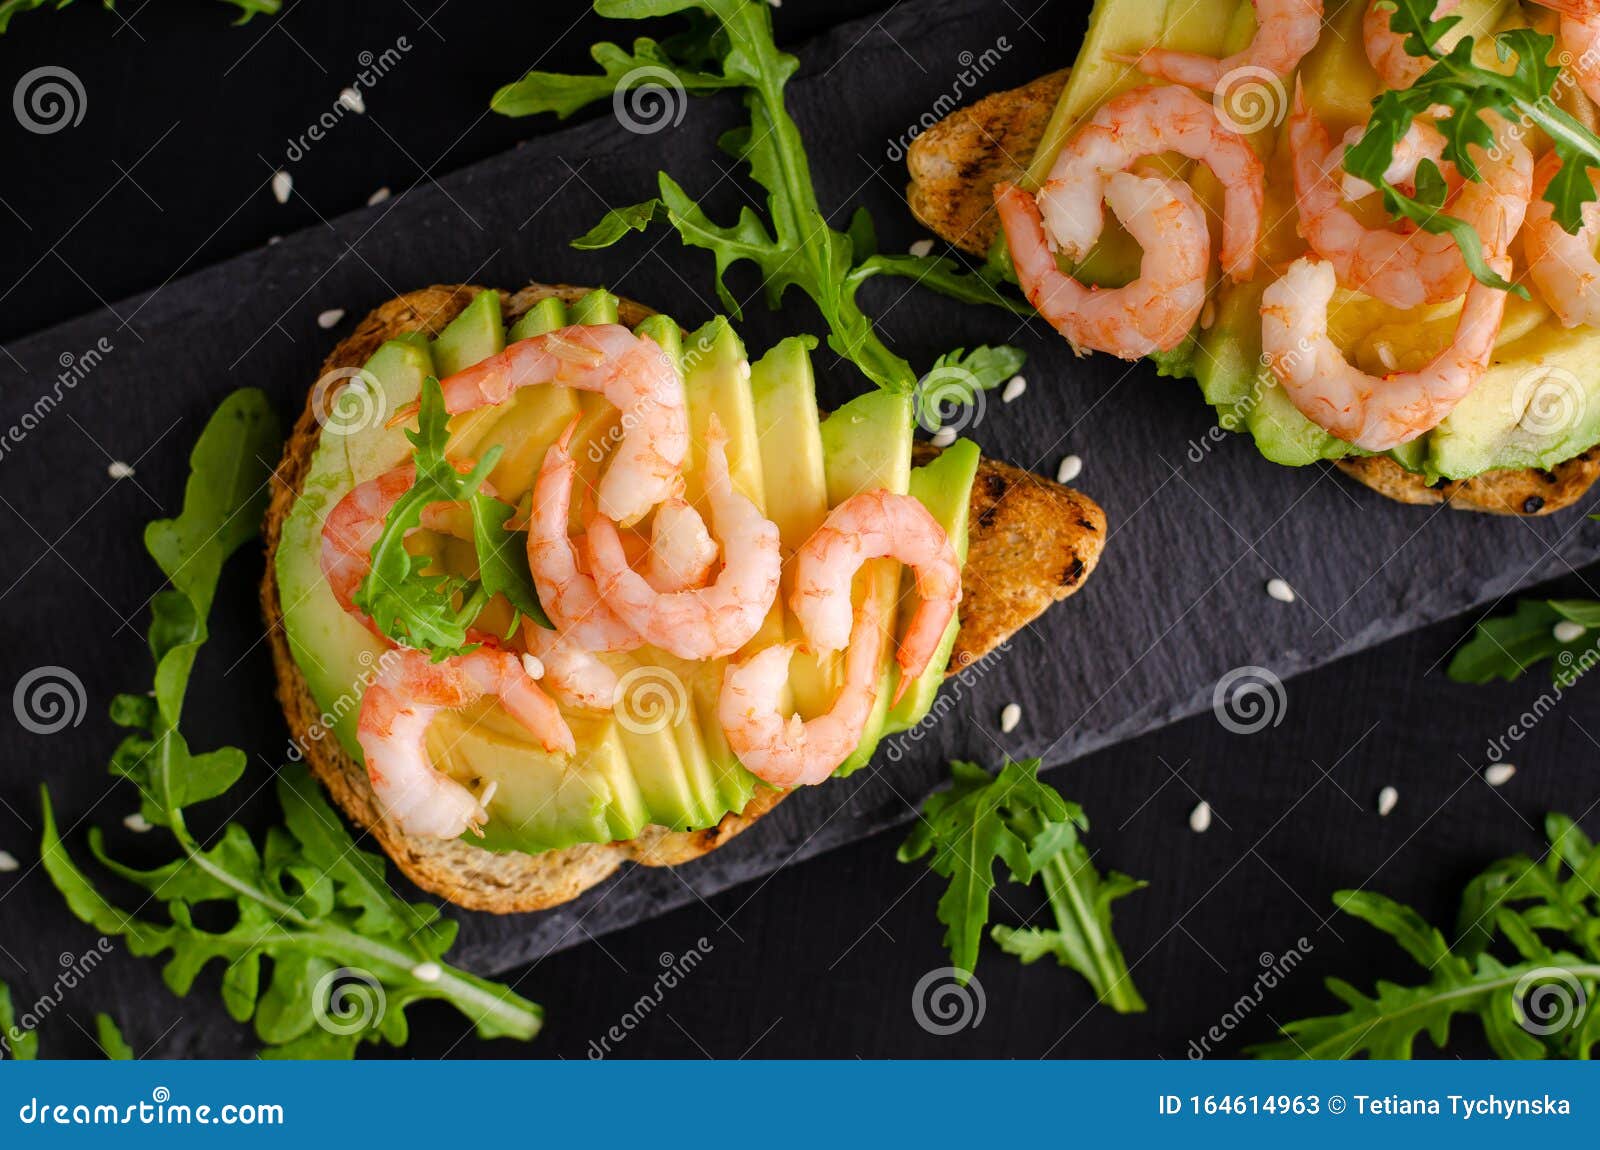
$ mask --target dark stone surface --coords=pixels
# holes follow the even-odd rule
[[[1579,510],[1532,522],[1392,506],[1324,469],[1278,469],[1235,437],[1193,453],[1213,421],[1192,387],[1102,357],[1079,361],[1046,328],[884,283],[865,296],[895,349],[921,366],[951,346],[1014,340],[1029,350],[1028,392],[1009,406],[993,395],[972,434],[988,453],[1049,475],[1069,451],[1086,460],[1079,484],[1106,507],[1113,533],[1097,576],[975,674],[946,720],[855,777],[796,797],[730,847],[676,872],[632,870],[565,909],[510,919],[464,914],[460,962],[500,972],[684,906],[672,918],[537,963],[514,977],[552,1010],[550,1039],[532,1053],[578,1055],[651,986],[655,959],[712,938],[713,957],[619,1053],[811,1054],[1176,1055],[1250,985],[1256,956],[1315,939],[1314,967],[1359,974],[1347,926],[1322,923],[1330,890],[1372,877],[1448,920],[1450,891],[1479,864],[1537,842],[1523,821],[1553,807],[1583,814],[1595,800],[1593,754],[1577,709],[1539,728],[1547,766],[1513,794],[1472,782],[1486,739],[1505,730],[1538,683],[1478,692],[1444,683],[1439,662],[1465,622],[1332,668],[1326,664],[1595,559],[1595,536]],[[114,350],[0,461],[0,518],[10,547],[0,623],[8,685],[37,665],[65,665],[84,682],[89,708],[81,725],[47,737],[9,726],[0,778],[0,841],[24,866],[0,881],[0,971],[26,999],[48,988],[57,959],[92,944],[36,868],[37,784],[48,783],[76,848],[94,823],[136,858],[146,845],[116,825],[137,804],[102,771],[116,736],[103,705],[148,677],[142,634],[157,575],[139,545],[140,524],[177,506],[187,448],[219,397],[236,386],[262,386],[291,419],[330,341],[382,298],[430,282],[598,281],[696,323],[716,312],[708,258],[659,231],[596,254],[566,247],[609,206],[647,197],[662,166],[726,220],[749,189],[711,142],[740,116],[731,101],[694,102],[677,132],[635,137],[604,113],[561,132],[537,124],[469,123],[493,86],[533,60],[489,45],[495,72],[447,52],[408,15],[327,17],[326,35],[352,53],[410,34],[418,48],[369,99],[369,117],[342,127],[296,168],[300,198],[279,209],[263,185],[289,139],[332,101],[350,65],[312,70],[268,24],[233,33],[263,45],[221,84],[229,124],[252,143],[209,149],[192,122],[149,173],[159,214],[123,179],[112,186],[126,206],[86,217],[102,237],[86,251],[73,250],[83,136],[20,137],[36,173],[60,171],[71,206],[1,191],[25,228],[6,267],[38,321],[70,309],[33,295],[37,275],[65,302],[90,283],[165,285],[7,345],[0,425],[13,426],[53,385],[62,360],[107,338]],[[1052,779],[1089,808],[1106,862],[1156,883],[1118,914],[1152,1014],[1130,1024],[1095,1011],[1073,976],[985,957],[993,1020],[959,1039],[936,1040],[917,1028],[905,1002],[919,975],[940,963],[931,883],[892,863],[892,839],[866,837],[904,821],[955,755],[994,762],[1006,753],[1077,765]],[[953,83],[964,53],[1011,44],[979,93],[1058,67],[1082,20],[1076,5],[1049,6],[1025,28],[1010,5],[929,0],[838,28],[807,44],[792,97],[823,203],[842,220],[858,201],[872,208],[885,248],[902,249],[921,235],[901,201],[904,172],[885,151]],[[229,575],[188,711],[191,743],[247,747],[262,786],[285,747],[253,597],[259,559],[242,557]],[[175,1007],[149,963],[118,959],[67,1005],[74,1016],[112,1007],[144,1048],[166,1055],[245,1052],[249,1037],[225,1025],[210,985]],[[98,139],[128,168],[171,118],[210,124],[217,111],[146,90],[118,95],[135,71],[102,27],[105,71],[87,75],[92,110],[131,134]],[[1287,677],[1324,667],[1289,686],[1283,724],[1254,737],[1229,733],[1207,715],[1137,742],[1105,750],[1207,708],[1223,675],[1251,665]],[[797,295],[776,315],[735,275],[753,351],[819,321]],[[439,178],[418,180],[391,125],[427,117],[429,84],[455,119],[416,154]],[[519,1052],[463,1041],[453,1014],[421,1011],[413,1053]],[[173,264],[222,223],[239,251],[288,218],[306,229],[196,272],[214,253]],[[0,56],[7,84],[31,64],[23,36],[68,36],[20,17]],[[251,106],[275,70],[316,90],[287,110]],[[828,404],[858,392],[863,381],[824,352],[818,369]],[[125,45],[144,68],[180,58],[180,33],[162,24],[166,38]],[[1209,837],[1191,837],[1183,818],[1201,792],[1220,814]],[[402,194],[380,206],[338,215],[320,201],[353,204],[383,181]],[[1310,975],[1298,976],[1285,1014],[1326,1005]],[[1389,781],[1405,796],[1395,817],[1377,824],[1371,799]],[[586,20],[556,59],[571,68],[599,27]],[[795,15],[797,37],[862,4]],[[1263,584],[1276,574],[1297,588],[1295,605],[1269,600]],[[1011,700],[1024,706],[1020,727],[1002,736],[997,714]],[[271,818],[249,786],[240,819]],[[477,26],[450,32],[450,45],[487,43]],[[337,306],[349,316],[329,334],[315,316]],[[858,844],[810,868],[789,865],[845,844]],[[135,464],[132,480],[107,479],[112,458]],[[370,175],[379,150],[405,175]],[[85,5],[59,17],[89,28]]]

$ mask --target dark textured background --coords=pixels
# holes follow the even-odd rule
[[[615,1050],[622,1055],[1179,1056],[1251,986],[1261,961],[1309,940],[1312,956],[1221,1048],[1268,1036],[1272,1022],[1327,1007],[1319,975],[1404,974],[1389,946],[1359,925],[1327,918],[1332,889],[1363,884],[1409,900],[1447,924],[1460,883],[1490,858],[1538,845],[1537,818],[1551,808],[1584,816],[1599,795],[1600,706],[1586,687],[1571,693],[1513,754],[1522,772],[1498,793],[1476,778],[1485,750],[1541,692],[1541,682],[1471,689],[1444,680],[1441,662],[1481,610],[1292,679],[1281,725],[1250,737],[1228,732],[1209,714],[1088,754],[1198,710],[1228,669],[1260,663],[1287,677],[1549,576],[1584,594],[1595,535],[1577,512],[1530,524],[1395,507],[1318,470],[1275,469],[1240,441],[1189,454],[1212,420],[1191,389],[1102,359],[1078,363],[1050,333],[890,284],[869,299],[897,349],[921,365],[952,344],[1014,339],[1030,351],[1030,391],[1012,406],[993,402],[972,434],[992,453],[1048,473],[1068,450],[1087,461],[1080,483],[1111,515],[1111,549],[1089,587],[1019,639],[908,759],[793,800],[743,841],[680,874],[634,872],[567,911],[528,919],[466,918],[462,958],[481,970],[567,947],[507,976],[550,1009],[550,1028],[535,1047],[477,1043],[448,1009],[416,1009],[410,1055],[581,1055],[653,985],[662,959],[708,941],[711,956]],[[1,599],[7,685],[38,664],[66,665],[85,682],[91,709],[81,727],[44,738],[8,722],[0,786],[0,842],[25,868],[0,880],[0,973],[26,1002],[51,981],[56,957],[91,944],[36,869],[36,782],[48,781],[70,819],[103,823],[134,853],[141,841],[116,827],[133,798],[105,787],[106,699],[147,676],[141,638],[155,574],[137,546],[138,524],[175,508],[187,446],[221,393],[247,383],[265,387],[290,417],[331,339],[314,317],[332,306],[357,314],[389,295],[431,281],[600,280],[694,322],[714,312],[707,257],[658,232],[599,255],[565,246],[609,205],[646,197],[662,165],[726,219],[746,188],[709,144],[739,113],[728,101],[693,104],[677,133],[633,137],[601,106],[574,129],[487,115],[488,93],[526,68],[577,69],[602,25],[572,4],[297,4],[280,20],[231,29],[220,6],[165,0],[110,15],[91,5],[19,18],[0,45],[3,90],[39,63],[70,67],[84,82],[88,108],[79,126],[41,138],[0,119],[8,170],[0,179],[0,337],[8,341],[1,423],[9,425],[50,385],[57,359],[107,336],[117,348],[36,432],[0,460],[0,513],[10,545]],[[953,753],[993,761],[1004,752],[1074,759],[1051,780],[1090,811],[1099,862],[1153,882],[1118,908],[1117,928],[1151,1012],[1128,1020],[1097,1009],[1075,975],[987,954],[979,970],[987,1007],[981,1026],[945,1038],[925,1033],[911,1013],[912,986],[943,962],[932,880],[893,861],[896,833],[878,834],[798,866],[798,859],[904,819]],[[780,40],[805,49],[793,99],[825,208],[871,205],[887,248],[919,237],[898,195],[905,176],[885,151],[952,84],[965,59],[1005,40],[1003,58],[978,92],[1022,82],[1070,55],[1083,20],[1079,4],[904,3],[887,10],[841,0],[780,9]],[[283,746],[245,560],[219,597],[215,642],[191,700],[191,741],[251,748],[262,782]],[[249,1050],[206,990],[181,1003],[166,997],[150,965],[118,957],[62,1008],[77,1020],[110,1007],[152,1055]],[[266,185],[288,146],[354,76],[360,51],[380,52],[405,35],[412,49],[327,139],[294,165],[296,197],[278,206]],[[741,327],[754,349],[816,320],[795,298],[781,316],[753,302]],[[1038,910],[1029,892],[1007,891],[996,920],[1020,922]],[[1191,834],[1185,817],[1201,794],[1218,812],[1208,835]],[[1025,706],[1018,731],[1000,736],[996,713],[1012,699]],[[822,357],[831,400],[860,385]],[[1291,607],[1263,595],[1274,573],[1302,592]],[[1402,796],[1388,820],[1372,812],[1383,784]],[[685,908],[625,931],[594,937],[676,902]],[[52,1023],[46,1048],[71,1048],[73,1028]],[[111,458],[135,463],[133,481],[107,478]],[[398,197],[373,210],[361,205],[380,184]]]

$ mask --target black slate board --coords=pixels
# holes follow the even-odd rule
[[[1079,362],[1048,330],[887,283],[866,297],[895,348],[922,365],[951,345],[1016,340],[1030,351],[1027,395],[1007,406],[994,397],[971,434],[988,453],[1049,474],[1068,451],[1086,459],[1080,485],[1106,507],[1113,528],[1106,558],[1092,582],[973,674],[943,722],[853,778],[796,797],[731,846],[679,871],[632,870],[568,907],[532,917],[464,916],[458,961],[489,973],[640,920],[906,819],[951,758],[1043,754],[1054,765],[1208,707],[1217,680],[1233,668],[1264,665],[1283,678],[1596,558],[1596,547],[1579,537],[1580,511],[1530,523],[1395,507],[1323,469],[1278,469],[1237,438],[1189,455],[1214,422],[1192,387],[1102,358]],[[109,788],[102,766],[117,734],[102,714],[113,693],[146,681],[145,605],[159,583],[139,544],[139,524],[176,508],[188,446],[220,396],[238,385],[262,386],[290,420],[333,337],[314,322],[324,307],[361,311],[415,285],[463,280],[513,287],[529,278],[603,283],[695,323],[719,310],[709,289],[709,258],[658,232],[603,253],[575,253],[565,245],[610,206],[649,196],[656,168],[666,167],[720,219],[732,216],[748,187],[710,142],[739,116],[732,102],[694,103],[678,132],[639,138],[605,117],[547,137],[399,197],[7,347],[0,427],[18,426],[67,363],[106,338],[113,350],[0,460],[0,505],[11,550],[1,625],[8,684],[38,665],[65,665],[83,682],[89,706],[82,724],[48,736],[11,728],[0,779],[5,845],[25,866],[0,882],[5,947],[32,982],[90,942],[36,868],[37,783],[48,782],[75,845],[87,824],[113,827],[118,845],[137,854],[141,841],[116,825],[136,804],[125,788]],[[946,92],[969,59],[1004,38],[1009,46],[981,89],[1008,87],[1058,65],[1082,18],[1057,8],[1023,28],[1010,8],[974,0],[928,0],[840,29],[806,48],[790,102],[808,140],[822,202],[841,213],[866,202],[889,249],[920,237],[900,198],[904,171],[890,146]],[[193,744],[242,744],[265,772],[283,757],[286,733],[276,711],[251,581],[258,568],[241,559],[218,601],[213,642],[189,708]],[[98,976],[93,998],[116,1002],[130,1030],[154,1041],[173,1017],[150,964],[120,960]],[[213,997],[193,1001],[159,1048],[164,1054],[235,1053],[245,1049],[231,1029],[202,1025],[216,1015]],[[741,328],[753,351],[818,321],[800,299],[773,316],[735,276],[741,296],[753,299]],[[853,395],[862,381],[821,355],[826,403]],[[1273,574],[1289,579],[1301,596],[1293,606],[1270,601],[1262,587]],[[997,713],[1011,700],[1024,705],[1021,726],[1002,736]],[[108,479],[111,459],[133,463],[133,479]]]

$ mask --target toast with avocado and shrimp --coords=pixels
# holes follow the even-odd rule
[[[731,478],[778,527],[786,557],[834,507],[858,490],[884,488],[913,496],[926,507],[964,558],[960,606],[925,673],[901,686],[890,642],[879,671],[883,687],[860,744],[839,773],[864,765],[880,739],[924,721],[942,677],[975,661],[1083,584],[1096,565],[1107,532],[1101,508],[1075,490],[986,458],[967,440],[940,451],[914,442],[910,398],[872,391],[826,416],[816,406],[807,338],[788,338],[752,364],[733,329],[720,318],[691,334],[640,306],[597,291],[534,285],[513,294],[462,286],[435,287],[401,296],[372,311],[331,354],[284,451],[265,525],[268,562],[261,595],[283,705],[297,748],[351,819],[369,830],[412,882],[467,908],[503,913],[541,909],[572,899],[628,862],[667,866],[705,855],[747,827],[789,793],[761,784],[731,753],[715,712],[723,661],[688,663],[651,648],[609,658],[620,676],[614,714],[566,714],[577,752],[547,753],[490,701],[437,716],[426,731],[431,764],[480,796],[488,815],[483,838],[425,838],[403,832],[379,807],[355,734],[363,695],[392,647],[337,603],[319,564],[324,519],[351,488],[403,465],[412,449],[400,420],[431,377],[445,377],[499,352],[511,342],[577,323],[622,323],[672,349],[680,367],[695,457],[713,415],[725,432]],[[525,511],[546,449],[567,430],[583,483],[592,487],[624,428],[602,396],[543,386],[524,388],[500,405],[449,417],[450,461],[493,459],[493,494]],[[803,717],[826,711],[841,661],[800,654],[792,662],[785,696]],[[857,595],[876,595],[903,627],[915,598],[898,563],[880,559],[857,577]],[[444,571],[470,571],[475,557],[459,540],[417,532],[405,544]],[[479,633],[511,634],[513,615],[498,595],[477,618]],[[779,605],[752,646],[796,635],[793,617]],[[688,499],[703,495],[696,470],[685,464]]]
[[[1278,80],[1258,67],[1252,84],[1220,95],[1196,93],[1237,126],[1264,163],[1265,209],[1257,272],[1249,282],[1231,282],[1218,274],[1214,239],[1207,301],[1181,343],[1154,356],[1162,374],[1196,379],[1225,429],[1249,433],[1268,460],[1294,467],[1327,460],[1361,483],[1396,501],[1523,516],[1548,514],[1578,502],[1600,473],[1600,328],[1561,326],[1530,276],[1520,235],[1511,245],[1512,280],[1529,288],[1529,299],[1508,296],[1499,336],[1485,370],[1449,414],[1420,436],[1384,452],[1368,453],[1318,426],[1296,406],[1263,353],[1262,292],[1308,247],[1293,172],[1290,133],[1299,97],[1335,139],[1367,121],[1382,86],[1362,47],[1367,0],[1326,0],[1321,34],[1290,75]],[[919,221],[946,241],[1009,270],[1011,262],[995,205],[996,184],[1038,190],[1061,149],[1114,97],[1156,81],[1129,63],[1151,48],[1173,48],[1221,59],[1245,49],[1257,30],[1250,0],[1097,0],[1074,67],[989,96],[953,113],[917,138],[908,151],[908,203]],[[1451,338],[1454,303],[1399,310],[1342,286],[1329,313],[1329,336],[1352,366],[1375,377],[1415,370]],[[1140,248],[1108,213],[1100,242],[1070,273],[1087,283],[1115,287],[1139,275]],[[1538,31],[1554,33],[1554,16],[1490,0],[1465,0],[1456,13],[1466,19],[1451,35],[1476,34],[1480,62],[1494,55],[1487,31],[1533,21]],[[1212,173],[1193,162],[1170,169],[1185,178],[1215,227],[1223,197]],[[1589,129],[1600,119],[1577,83],[1556,83],[1552,102]],[[1350,209],[1368,228],[1394,227],[1377,197]],[[1536,160],[1550,148],[1536,130],[1525,137]]]

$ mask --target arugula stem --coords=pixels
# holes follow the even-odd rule
[[[1132,981],[1124,959],[1117,948],[1110,945],[1100,928],[1092,906],[1068,862],[1067,851],[1052,855],[1040,872],[1047,898],[1058,927],[1064,937],[1085,939],[1093,969],[1082,972],[1094,987],[1101,1002],[1120,1013],[1143,1012],[1147,1007]],[[1021,838],[1031,842],[1044,826],[1035,811],[1026,810],[1014,814],[1009,820]]]
[[[1368,1033],[1381,1023],[1396,1020],[1462,998],[1477,997],[1509,987],[1514,987],[1530,972],[1517,968],[1500,977],[1479,981],[1438,993],[1373,1019],[1369,1018],[1319,1041],[1306,1055],[1313,1058],[1326,1057],[1331,1046],[1339,1046],[1340,1050],[1336,1057],[1345,1058]],[[1538,969],[1567,972],[1580,979],[1600,978],[1600,964],[1563,965],[1556,962],[1538,963]]]

